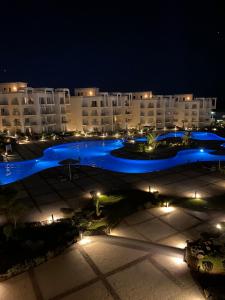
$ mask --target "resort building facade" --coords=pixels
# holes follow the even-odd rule
[[[142,129],[146,127],[158,130],[168,128],[173,128],[176,126],[184,128],[200,128],[210,126],[213,120],[213,116],[212,112],[216,107],[216,98],[194,98],[193,94],[165,95],[155,95],[150,91],[130,93],[114,93],[100,92],[98,88],[86,88],[82,89],[75,89],[75,96],[71,96],[71,129],[84,132],[93,131],[103,132],[112,131],[123,129],[135,128]]]
[[[21,82],[15,82],[13,83],[0,83],[0,131],[8,132],[8,134],[25,133],[25,134],[49,132],[61,131],[65,131],[69,130],[70,114],[70,93],[69,89],[38,88],[32,88],[27,86],[27,83]]]
[[[59,89],[47,88],[36,88],[28,87],[26,82],[16,82],[12,83],[0,83],[0,130],[13,134],[21,132],[27,134],[49,132],[61,132],[71,130],[85,132],[112,132],[134,128],[141,129],[146,127],[157,130],[164,129],[170,129],[176,126],[183,128],[200,128],[210,126],[213,120],[214,114],[213,112],[216,108],[216,98],[195,98],[193,94],[165,95],[155,95],[150,91],[127,93],[114,93],[102,92],[97,88],[89,88],[75,89],[74,96],[70,96],[70,91],[66,88]]]

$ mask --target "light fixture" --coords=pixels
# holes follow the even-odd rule
[[[201,148],[200,151],[202,154],[204,151],[204,149]]]
[[[96,193],[97,197],[100,197],[102,195],[100,194],[102,193],[98,192]]]
[[[175,208],[170,206],[171,207],[161,207],[161,210],[166,213],[169,213],[175,210]]]

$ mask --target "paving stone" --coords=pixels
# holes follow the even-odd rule
[[[165,224],[165,223],[158,219],[153,219],[151,220],[146,222],[142,224],[137,225],[133,225],[136,230],[142,234],[151,241],[156,241],[164,238],[175,233],[176,233],[176,231],[168,225]]]
[[[14,277],[6,281],[0,282],[0,300],[36,300],[36,298],[31,281],[27,272],[20,275]]]
[[[167,223],[177,230],[181,230],[182,231],[190,227],[199,223],[200,221],[194,217],[191,216],[178,209],[175,209],[174,211],[169,214],[165,215],[160,217],[163,221]]]
[[[75,287],[92,279],[96,277],[96,276],[90,267],[79,252],[77,250],[73,250],[57,257],[51,260],[46,263],[39,266],[35,269],[35,276],[42,292],[44,299],[48,299],[53,297]]]
[[[109,292],[101,282],[100,281],[91,285],[80,290],[65,297],[63,297],[63,300],[81,300],[79,299],[86,300],[95,300],[93,299],[100,300],[112,300],[114,299],[110,294]]]
[[[101,272],[106,273],[110,271],[112,271],[120,267],[125,265],[130,262],[147,254],[146,252],[120,246],[109,244],[98,242],[94,243],[91,243],[85,246],[84,247],[85,250],[100,270]]]

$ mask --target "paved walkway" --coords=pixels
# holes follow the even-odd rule
[[[95,299],[102,300],[144,300],[172,300],[176,299],[189,300],[199,300],[204,299],[200,290],[193,280],[187,267],[182,258],[183,249],[187,239],[198,238],[200,233],[215,225],[219,220],[225,220],[225,215],[221,213],[215,214],[207,214],[175,208],[168,210],[161,208],[153,208],[140,211],[126,218],[111,232],[111,236],[107,237],[98,236],[84,239],[81,243],[74,245],[61,255],[45,263],[30,271],[0,283],[0,300],[91,300]]]

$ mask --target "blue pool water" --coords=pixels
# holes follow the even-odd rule
[[[179,165],[201,161],[219,161],[217,160],[225,161],[225,155],[213,155],[211,150],[196,149],[179,151],[176,156],[171,158],[158,160],[132,160],[115,157],[110,154],[112,150],[120,148],[123,144],[123,140],[113,140],[101,141],[97,140],[95,141],[83,141],[64,144],[48,148],[44,151],[43,156],[37,159],[18,162],[0,163],[0,185],[3,185],[14,182],[38,172],[53,167],[58,166],[60,161],[69,158],[77,159],[80,158],[80,164],[86,166],[98,167],[100,168],[117,172],[130,173],[145,173],[167,169]]]
[[[191,139],[198,140],[207,141],[211,140],[212,141],[225,141],[225,138],[224,138],[213,133],[207,132],[191,132],[191,136],[190,134]],[[159,135],[156,139],[157,141],[161,141],[166,139],[169,138],[181,138],[184,136],[185,132],[183,131],[173,131],[175,132],[170,132],[163,134]],[[143,142],[147,141],[147,138],[145,137],[140,137],[136,139],[136,141]]]

